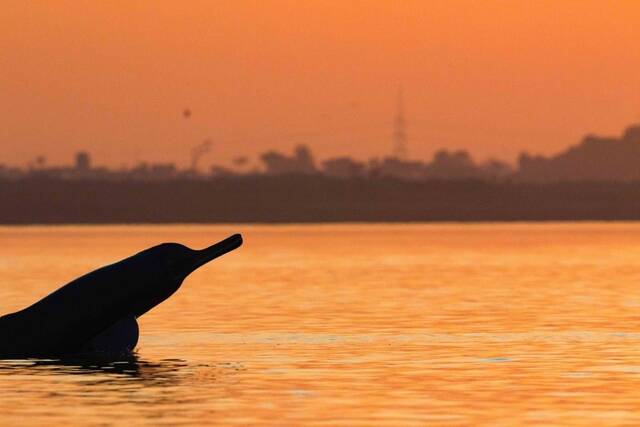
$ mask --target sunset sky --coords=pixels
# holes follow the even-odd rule
[[[521,150],[549,155],[579,141],[584,133],[618,134],[627,125],[640,120],[640,1],[546,0],[517,1],[342,0],[116,1],[40,1],[4,0],[0,14],[0,163],[24,165],[43,154],[50,164],[69,163],[75,151],[85,149],[93,154],[95,163],[113,166],[131,165],[142,160],[188,163],[191,147],[208,138],[214,145],[205,163],[227,163],[236,155],[256,156],[270,147],[288,152],[296,144],[307,143],[319,158],[347,154],[362,158],[387,155],[392,149],[392,123],[399,86],[404,89],[411,158],[428,159],[437,148],[468,149],[479,161],[491,156],[513,161]],[[182,116],[184,107],[192,109],[191,119]]]

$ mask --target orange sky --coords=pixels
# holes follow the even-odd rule
[[[437,148],[468,149],[480,160],[490,156],[513,160],[521,150],[551,154],[577,142],[585,132],[616,134],[627,124],[640,121],[640,1],[547,0],[443,0],[341,0],[79,1],[42,1],[4,0],[0,17],[0,163],[25,164],[38,155],[46,155],[50,163],[67,163],[79,148],[91,151],[97,164],[128,165],[141,160],[188,162],[190,147],[209,137],[215,145],[204,163],[226,163],[235,155],[255,155],[271,147],[289,151],[297,143],[308,143],[319,158],[347,153],[361,158],[383,155],[391,151],[391,128],[398,87],[404,87],[411,157],[428,159]],[[180,113],[185,106],[194,110],[188,121]]]

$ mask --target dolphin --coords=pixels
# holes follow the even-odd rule
[[[76,279],[23,310],[0,317],[0,359],[45,358],[57,358],[90,352],[120,353],[133,351],[138,340],[139,332],[136,319],[175,293],[188,275],[201,266],[237,248],[242,245],[242,235],[236,234],[204,249],[196,251],[178,243],[165,243],[152,247],[120,261],[100,268]]]

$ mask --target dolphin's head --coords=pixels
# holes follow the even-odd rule
[[[195,250],[178,243],[165,243],[147,250],[155,256],[163,261],[169,275],[176,280],[180,282],[199,267],[241,246],[243,241],[241,234],[237,234],[206,248],[199,250]]]
[[[241,246],[243,241],[241,235],[236,234],[211,246],[200,250],[195,250],[177,243],[164,243],[148,249],[122,262],[129,262],[132,267],[129,271],[146,271],[145,279],[137,282],[138,295],[133,304],[132,312],[137,318],[166,299],[177,290],[188,275],[201,266]]]

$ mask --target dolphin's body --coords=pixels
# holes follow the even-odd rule
[[[176,243],[166,243],[148,249],[116,263],[98,269],[70,282],[29,307],[17,312],[0,317],[0,358],[61,357],[78,353],[95,351],[116,353],[133,350],[138,341],[138,327],[136,319],[175,293],[186,277],[197,268],[214,259],[239,247],[242,243],[241,235],[234,235],[204,250],[194,250]]]

